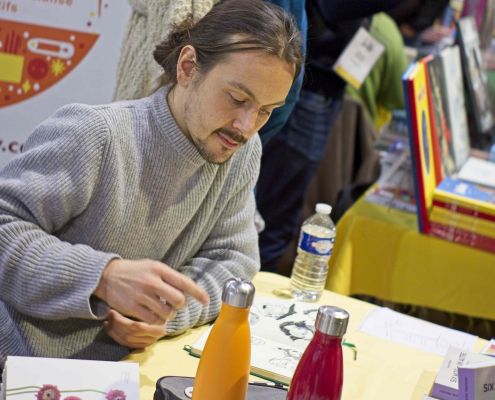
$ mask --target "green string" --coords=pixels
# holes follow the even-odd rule
[[[354,353],[354,361],[358,360],[357,359],[357,350],[355,345],[350,343],[347,343],[346,340],[344,340],[343,345],[349,347]]]
[[[187,352],[190,353],[188,354],[194,357],[199,358],[200,358],[200,355],[197,354],[192,352],[192,347],[189,345],[185,345],[183,349]]]

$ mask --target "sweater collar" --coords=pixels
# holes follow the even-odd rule
[[[150,96],[152,102],[154,117],[164,139],[176,149],[178,153],[192,163],[198,165],[206,164],[206,161],[195,146],[185,135],[180,129],[171,112],[167,100],[167,96],[172,86],[173,85],[167,85],[158,90]]]

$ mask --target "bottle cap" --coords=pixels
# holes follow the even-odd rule
[[[319,203],[317,204],[316,205],[316,212],[320,214],[324,214],[328,215],[331,213],[332,209],[333,208],[329,205],[324,203]]]
[[[249,307],[253,304],[255,289],[251,282],[247,280],[234,278],[228,280],[225,284],[223,289],[222,300],[225,303],[231,306],[239,308],[245,308]]]
[[[343,336],[346,332],[348,324],[349,318],[349,313],[341,308],[330,306],[323,306],[319,308],[315,323],[315,328],[319,331],[325,334],[332,336]]]

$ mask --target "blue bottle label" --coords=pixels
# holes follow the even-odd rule
[[[308,234],[302,230],[301,232],[298,245],[303,251],[320,256],[328,256],[332,254],[335,237],[329,239],[325,238],[319,238],[315,236]]]

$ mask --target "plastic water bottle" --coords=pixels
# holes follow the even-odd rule
[[[318,301],[324,289],[328,271],[328,263],[332,252],[336,234],[336,229],[334,224],[329,215],[332,209],[330,205],[319,202],[316,206],[316,213],[305,221],[302,226],[298,246],[297,254],[292,271],[290,288],[292,296],[297,300],[313,302]]]

